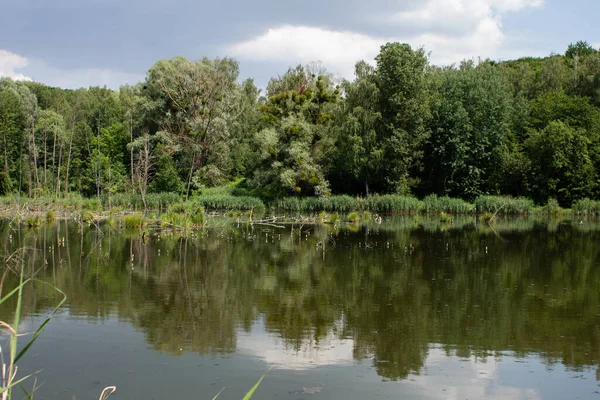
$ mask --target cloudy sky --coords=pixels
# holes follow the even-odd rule
[[[600,32],[596,28],[600,5],[597,0],[424,0],[310,0],[298,1],[276,0],[27,0],[0,0],[0,76],[40,81],[50,85],[72,88],[103,84],[113,88],[144,79],[145,72],[156,60],[181,55],[191,58],[233,56],[241,62],[241,78],[254,77],[259,85],[264,85],[270,77],[283,73],[287,66],[321,60],[327,69],[342,77],[351,78],[354,64],[359,59],[372,60],[380,45],[388,41],[407,42],[414,46],[425,46],[435,64],[449,64],[466,58],[489,57],[496,59],[509,59],[527,55],[544,56],[553,52],[563,53],[569,43],[582,39],[600,47]]]

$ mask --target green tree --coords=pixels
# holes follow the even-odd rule
[[[429,134],[428,123],[430,119],[430,95],[427,90],[426,73],[428,69],[428,60],[425,52],[422,48],[414,50],[407,44],[389,43],[382,46],[379,54],[376,58],[377,67],[375,72],[379,93],[380,109],[382,120],[381,134],[383,143],[385,164],[382,173],[386,180],[388,190],[400,193],[408,193],[415,180],[410,173],[417,168],[423,154],[422,145]]]
[[[427,191],[447,195],[470,198],[487,193],[497,193],[500,187],[496,174],[500,169],[510,138],[511,118],[513,110],[510,88],[498,68],[486,62],[476,67],[470,62],[463,64],[460,69],[450,68],[440,71],[437,77],[438,93],[437,100],[433,108],[432,133],[427,145],[426,168]]]
[[[365,196],[369,195],[371,188],[378,190],[385,190],[385,183],[380,172],[384,166],[384,156],[383,141],[381,137],[382,129],[382,119],[379,110],[380,91],[378,87],[374,68],[365,62],[358,62],[355,69],[356,79],[352,82],[344,82],[342,86],[345,97],[340,115],[337,120],[337,137],[335,153],[331,175],[333,179],[334,188],[338,190],[356,192],[364,188]]]
[[[249,184],[271,195],[295,194],[324,196],[330,194],[329,183],[325,178],[324,167],[325,160],[332,150],[334,141],[331,134],[336,105],[339,98],[339,90],[334,87],[330,76],[322,71],[318,76],[302,66],[289,69],[285,75],[270,81],[267,90],[267,102],[263,107],[263,120],[268,127],[257,133],[255,137],[255,146],[257,161],[257,168]]]
[[[590,141],[585,131],[581,129],[574,128],[561,121],[554,121],[541,131],[533,131],[525,143],[525,151],[529,158],[531,165],[532,197],[542,205],[550,198],[556,198],[562,206],[570,207],[574,200],[591,196],[593,190],[594,168],[589,152]]]

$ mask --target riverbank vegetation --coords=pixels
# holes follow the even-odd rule
[[[260,91],[251,79],[240,82],[238,61],[228,58],[191,61],[181,57],[159,61],[150,68],[143,82],[116,90],[94,87],[69,91],[36,83],[0,79],[0,192],[2,209],[33,210],[121,210],[125,212],[167,209],[171,204],[193,200],[206,210],[246,210],[269,209],[309,212],[328,211],[417,212],[530,214],[551,203],[552,213],[571,208],[576,213],[598,214],[598,203],[587,199],[600,199],[600,53],[586,42],[571,44],[565,54],[500,62],[489,60],[466,60],[457,65],[442,67],[430,65],[426,51],[395,42],[383,45],[373,65],[359,60],[352,80],[337,79],[320,64],[294,67],[271,79],[265,89]]]

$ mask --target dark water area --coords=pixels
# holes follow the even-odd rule
[[[20,363],[19,375],[39,371],[37,399],[97,399],[104,386],[117,385],[116,399],[211,399],[225,387],[219,399],[240,399],[271,368],[253,398],[258,399],[577,399],[600,399],[600,221],[574,220],[499,219],[492,229],[469,218],[457,218],[452,225],[441,225],[435,217],[389,217],[382,222],[338,227],[327,226],[279,227],[241,224],[228,220],[211,220],[209,229],[187,237],[152,232],[143,239],[140,234],[106,226],[90,227],[63,221],[32,229],[0,223],[2,254],[26,247],[25,274],[37,271],[38,281],[27,284],[24,294],[22,331],[33,332],[62,297],[51,286],[64,291],[68,300]],[[10,322],[16,301],[11,300],[0,309],[0,319]],[[19,281],[11,272],[4,283],[7,288]],[[9,344],[5,333],[0,340],[3,350]]]

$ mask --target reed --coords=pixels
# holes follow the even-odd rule
[[[124,218],[124,222],[125,228],[129,230],[142,229],[144,225],[145,222],[144,215],[140,213],[134,213],[136,214],[126,215]]]
[[[572,208],[573,212],[579,215],[590,215],[588,216],[600,215],[600,201],[596,201],[585,198],[586,199],[579,200],[573,203]]]
[[[487,212],[503,214],[526,215],[531,214],[535,211],[535,206],[532,200],[520,197],[521,198],[515,198],[507,196],[480,196],[475,201],[475,205],[477,213],[482,213]]]
[[[451,198],[446,196],[442,197],[438,197],[437,195],[431,195],[424,198],[423,202],[424,212],[436,212],[440,213],[442,212],[454,214],[470,214],[475,212],[475,205],[469,203],[459,198]]]

